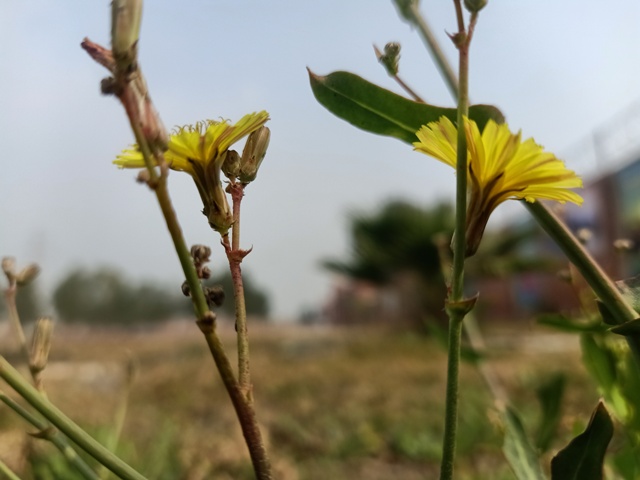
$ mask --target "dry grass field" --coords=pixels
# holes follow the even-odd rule
[[[258,413],[272,457],[277,478],[285,480],[356,479],[414,479],[435,478],[438,469],[443,418],[445,357],[442,347],[423,335],[379,330],[257,325],[251,329],[253,384]],[[213,363],[195,325],[188,322],[177,322],[150,330],[125,331],[93,330],[58,326],[49,367],[44,374],[49,397],[72,418],[104,440],[112,433],[123,398],[127,359],[133,359],[137,373],[127,402],[128,408],[117,452],[151,479],[252,479],[248,456],[234,414]],[[577,339],[547,332],[511,332],[491,337],[490,360],[532,431],[539,411],[534,388],[557,371],[570,374],[558,448],[577,427],[584,425],[598,398],[580,363]],[[501,453],[501,431],[486,390],[473,365],[463,366],[458,479],[513,479]],[[23,433],[32,430],[5,407],[0,409],[0,457],[20,471],[24,478],[75,479],[54,451]],[[233,327],[220,328],[230,356],[235,354]],[[17,365],[19,357],[5,334],[2,350]]]

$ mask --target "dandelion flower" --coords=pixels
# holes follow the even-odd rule
[[[203,212],[207,217],[212,228],[224,235],[232,225],[232,215],[220,179],[221,169],[231,145],[263,126],[269,118],[266,111],[244,115],[234,126],[226,120],[220,121],[208,120],[178,128],[171,134],[164,157],[171,169],[188,173],[192,176],[205,206]],[[135,144],[133,148],[125,150],[112,162],[122,168],[145,168],[144,158]]]
[[[467,256],[473,255],[477,249],[488,220],[494,209],[501,203],[509,199],[518,199],[533,202],[540,199],[553,200],[563,203],[572,202],[578,205],[582,204],[582,197],[570,189],[582,187],[582,180],[552,153],[546,151],[531,138],[522,141],[520,132],[512,134],[506,124],[498,124],[490,120],[481,134],[475,121],[465,118],[465,127],[468,155],[468,186],[469,202],[467,212],[466,236],[467,240]],[[419,141],[414,143],[414,149],[431,156],[455,168],[457,161],[457,128],[446,116],[423,127],[416,133]]]

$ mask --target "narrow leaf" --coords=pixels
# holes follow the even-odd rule
[[[440,117],[445,116],[455,124],[457,116],[457,108],[446,108],[413,101],[369,82],[354,74],[342,71],[334,72],[326,76],[317,76],[309,70],[311,88],[318,102],[335,115],[359,128],[372,133],[394,137],[410,144],[417,141],[416,132],[426,123],[438,121]],[[504,116],[496,107],[489,105],[474,105],[469,108],[469,117],[477,123],[481,132],[490,118],[499,123],[504,123]]]
[[[526,434],[523,424],[515,410],[507,407],[503,413],[503,418],[505,429],[505,436],[504,440],[503,451],[515,475],[518,480],[541,480],[546,479],[539,464],[537,455]]]
[[[561,373],[557,373],[537,389],[536,393],[541,405],[542,414],[536,438],[536,446],[542,453],[548,450],[554,437],[561,419],[562,398],[564,393],[566,382],[566,376]]]
[[[551,463],[552,480],[602,480],[604,457],[609,443],[613,435],[613,423],[603,403],[601,401],[595,410],[585,431],[576,437],[562,450],[554,457]]]

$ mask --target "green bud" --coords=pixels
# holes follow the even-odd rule
[[[481,11],[487,4],[489,0],[464,0],[464,4],[466,9],[471,13],[477,13]]]
[[[384,50],[384,54],[380,54],[377,51],[379,62],[383,64],[389,75],[394,76],[398,74],[400,53],[401,47],[399,43],[395,42],[390,42],[385,45]]]
[[[268,127],[262,127],[250,134],[246,142],[240,162],[240,172],[238,176],[240,182],[245,183],[252,182],[256,177],[260,166],[266,154],[270,139],[270,131]]]
[[[418,0],[393,0],[397,8],[400,15],[406,20],[410,22],[414,20],[412,9],[413,7],[418,5]]]
[[[19,272],[16,278],[16,281],[19,286],[23,286],[28,284],[32,281],[39,275],[40,269],[37,264],[30,264]]]
[[[230,150],[226,152],[226,156],[221,168],[223,173],[227,178],[231,180],[235,180],[238,176],[240,172],[240,157],[238,153],[234,150]]]
[[[45,369],[46,367],[51,346],[51,342],[53,330],[53,321],[48,317],[42,317],[37,320],[33,333],[32,340],[29,363],[30,370],[34,373],[38,373]]]
[[[137,54],[136,50],[139,37],[142,11],[142,0],[112,0],[112,27],[111,34],[112,40],[112,52],[117,63],[123,62],[127,67],[135,62]]]

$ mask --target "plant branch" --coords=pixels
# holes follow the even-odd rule
[[[545,205],[538,201],[531,203],[523,201],[525,206],[542,227],[562,250],[569,260],[574,264],[596,295],[606,305],[614,320],[620,325],[636,319],[640,316],[625,299],[620,291],[561,220]],[[636,361],[636,363],[640,368],[640,342],[637,336],[625,336]]]
[[[403,9],[403,15],[406,20],[419,30],[418,31],[432,56],[443,78],[453,97],[457,99],[459,90],[458,79],[431,29],[422,15],[419,10],[418,3],[414,1],[405,9]]]
[[[81,448],[114,473],[124,480],[146,480],[143,476],[99,443],[44,397],[33,387],[8,363],[4,357],[0,356],[0,377],[2,378],[50,422]]]
[[[64,435],[51,425],[32,414],[27,410],[4,393],[0,391],[0,400],[13,410],[26,421],[38,429],[37,437],[45,439],[49,441],[58,448],[68,462],[87,480],[99,480],[99,476],[93,471],[71,446]]]

